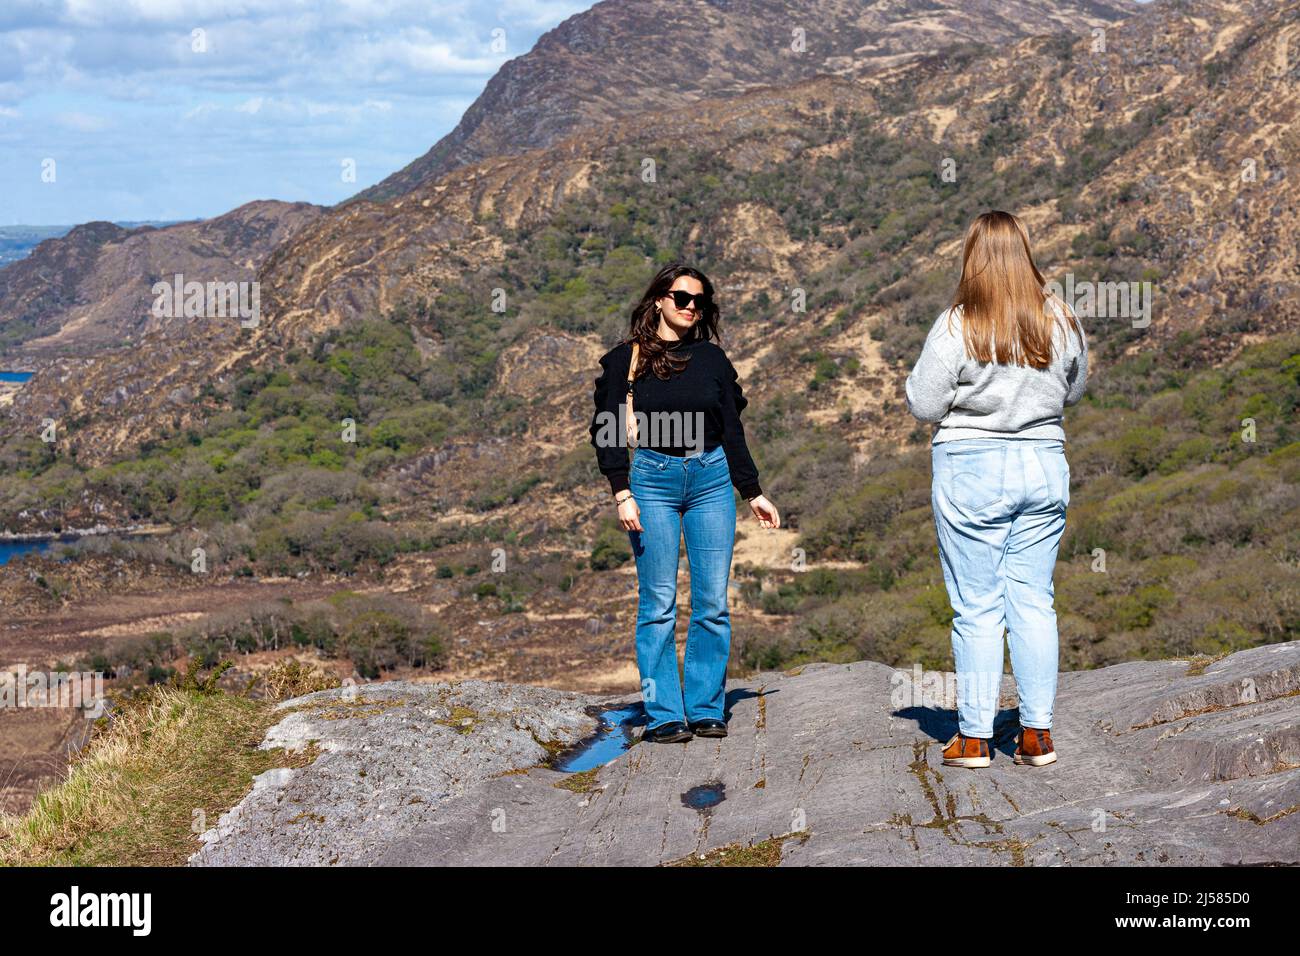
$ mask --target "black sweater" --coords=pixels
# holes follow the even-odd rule
[[[747,405],[734,367],[721,347],[712,341],[688,340],[669,347],[690,355],[685,369],[663,381],[648,370],[634,382],[634,412],[650,414],[654,412],[703,413],[704,431],[702,449],[654,443],[675,437],[655,434],[655,428],[643,429],[639,436],[640,446],[679,457],[698,450],[710,451],[723,444],[733,484],[747,500],[761,494],[757,470],[747,447],[740,413]],[[629,487],[629,457],[621,426],[616,424],[617,446],[608,444],[609,431],[606,427],[602,443],[596,439],[608,417],[600,413],[611,412],[616,422],[625,399],[632,346],[623,342],[600,358],[601,372],[594,385],[595,412],[590,431],[600,470],[607,478],[614,494]]]

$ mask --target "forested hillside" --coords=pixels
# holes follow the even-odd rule
[[[363,645],[367,673],[436,663],[516,678],[556,677],[570,660],[609,662],[627,657],[632,612],[629,554],[585,438],[597,357],[624,333],[627,311],[659,264],[684,259],[712,274],[721,291],[723,339],[752,401],[745,420],[765,486],[789,528],[767,536],[747,524],[737,553],[736,648],[743,667],[861,659],[946,665],[949,621],[929,510],[928,433],[907,416],[900,386],[929,325],[953,295],[960,238],[969,219],[991,207],[1023,213],[1049,279],[1151,284],[1151,324],[1120,315],[1084,317],[1094,360],[1088,398],[1067,416],[1073,495],[1057,586],[1065,670],[1148,656],[1220,652],[1297,637],[1300,358],[1295,193],[1297,4],[1163,4],[1110,27],[1101,52],[1090,37],[1030,38],[1001,48],[976,44],[850,77],[822,77],[602,124],[529,153],[462,166],[391,201],[353,203],[304,225],[259,267],[268,317],[257,331],[206,327],[134,352],[46,370],[15,401],[0,458],[0,516],[9,530],[55,530],[99,519],[170,526],[170,536],[112,545],[117,554],[190,568],[193,547],[204,547],[214,574],[250,577],[339,575],[437,611],[441,625],[372,607],[363,618],[288,605],[107,647],[103,661],[161,667],[181,649],[216,655],[222,632],[244,650],[290,640],[339,654]],[[77,598],[56,566],[11,591],[39,604]],[[37,423],[58,419],[60,442],[41,442]],[[219,369],[197,359],[206,348],[223,357]]]

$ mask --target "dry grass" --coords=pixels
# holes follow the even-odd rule
[[[673,867],[735,867],[746,868],[777,867],[781,862],[784,844],[791,839],[803,844],[808,838],[810,833],[803,831],[774,837],[749,845],[733,844],[714,849],[704,854],[695,854],[664,864]]]
[[[182,687],[152,687],[118,704],[111,717],[73,763],[65,781],[41,794],[26,815],[0,817],[0,865],[181,865],[199,846],[197,833],[215,824],[220,814],[236,804],[250,790],[254,776],[274,767],[301,766],[315,758],[312,752],[291,755],[279,750],[258,750],[266,730],[283,715],[275,713],[271,704],[225,693]]]
[[[275,665],[259,677],[265,690],[267,699],[274,701],[284,701],[311,693],[340,687],[341,682],[337,676],[326,672],[317,665],[302,662],[293,657]]]
[[[590,770],[572,774],[553,784],[555,788],[563,789],[580,794],[589,793],[596,789],[597,775],[600,768],[594,768]]]

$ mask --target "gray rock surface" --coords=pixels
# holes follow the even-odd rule
[[[472,792],[488,780],[544,762],[559,747],[572,744],[597,729],[598,721],[584,711],[592,701],[575,694],[514,685],[470,681],[454,684],[394,682],[348,687],[316,693],[280,704],[287,716],[268,731],[262,748],[282,747],[295,753],[314,745],[320,755],[307,767],[274,769],[259,775],[247,797],[200,837],[204,845],[189,861],[198,865],[273,865],[368,864],[389,847],[441,822],[441,807]]]
[[[359,688],[348,719],[329,719],[342,691],[330,691],[287,703],[288,717],[268,733],[267,747],[316,740],[323,754],[309,767],[264,773],[251,794],[209,833],[192,863],[638,865],[731,858],[733,850],[759,845],[784,865],[869,864],[1043,865],[1300,863],[1300,642],[1249,649],[1202,667],[1183,661],[1138,662],[1061,675],[1054,735],[1060,760],[1045,768],[1016,767],[1011,760],[1017,727],[1011,678],[1004,685],[992,767],[981,771],[943,767],[940,750],[956,728],[951,702],[920,697],[910,673],[875,663],[809,665],[791,674],[766,673],[729,683],[730,737],[678,745],[639,744],[594,773],[576,778],[542,766],[544,741],[572,741],[595,729],[587,708],[612,702],[533,688],[472,682],[455,685],[378,684]],[[447,725],[456,706],[474,711],[478,718],[457,729]],[[721,802],[695,810],[691,797],[703,791]]]

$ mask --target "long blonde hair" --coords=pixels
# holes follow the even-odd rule
[[[967,354],[981,363],[1015,364],[1043,370],[1052,362],[1054,332],[1058,316],[1048,309],[1049,294],[1045,290],[1046,282],[1032,258],[1027,230],[1019,218],[1007,212],[996,210],[981,214],[970,226],[965,237],[961,277],[952,307],[961,307],[963,338]],[[1082,338],[1082,330],[1069,308],[1060,308],[1060,318]]]

